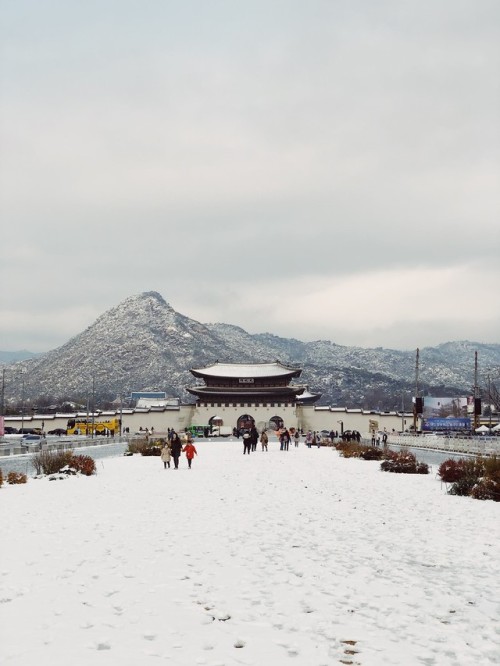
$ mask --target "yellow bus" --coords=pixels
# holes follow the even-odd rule
[[[79,434],[84,435],[92,435],[92,433],[96,436],[108,435],[112,436],[120,434],[120,418],[114,418],[103,421],[93,421],[90,419],[82,418],[76,419],[72,418],[67,421],[67,435]]]

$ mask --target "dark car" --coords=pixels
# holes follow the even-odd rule
[[[5,434],[18,434],[18,429],[14,427],[9,426],[5,426],[4,430]]]
[[[49,430],[47,434],[50,435],[61,436],[65,436],[67,433],[66,429],[58,428],[55,429],[50,431]]]

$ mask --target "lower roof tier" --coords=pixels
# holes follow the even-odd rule
[[[305,390],[303,387],[267,387],[238,389],[209,387],[204,386],[187,388],[188,392],[196,396],[200,399],[227,401],[231,402],[254,401],[257,399],[277,400],[281,399],[286,400],[293,400]]]

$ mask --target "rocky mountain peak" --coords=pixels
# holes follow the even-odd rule
[[[115,398],[117,394],[126,395],[137,390],[161,390],[187,401],[193,398],[184,390],[195,382],[189,368],[205,366],[219,360],[225,362],[268,362],[278,359],[287,365],[303,367],[301,381],[309,386],[312,392],[321,393],[323,404],[380,409],[399,409],[403,390],[409,395],[414,388],[415,352],[385,349],[369,349],[342,346],[326,340],[307,343],[291,338],[283,338],[270,333],[250,334],[239,327],[229,324],[202,324],[175,311],[158,292],[150,291],[129,297],[100,316],[92,325],[59,348],[39,357],[20,362],[26,370],[25,395],[38,401],[41,397],[51,403],[67,397],[85,404],[90,391],[95,391],[96,398]],[[484,367],[500,367],[500,345],[485,345],[469,342],[456,342],[420,350],[420,387],[431,395],[466,395],[472,391],[475,350],[484,360]],[[7,387],[6,396],[15,396],[14,387]]]

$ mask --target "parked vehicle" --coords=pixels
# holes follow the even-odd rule
[[[108,434],[112,435],[118,435],[120,432],[120,418],[112,418],[108,420],[104,420],[98,421],[84,418],[80,419],[70,418],[67,423],[67,429],[66,434],[71,435],[89,435],[93,433],[96,435],[104,435]]]
[[[68,433],[67,432],[66,429],[58,428],[56,428],[56,429],[48,431],[47,435],[64,436]]]
[[[29,448],[33,447],[37,448],[41,446],[46,443],[46,439],[42,435],[34,434],[26,434],[21,438],[20,442],[21,446]]]
[[[233,429],[229,426],[216,426],[212,428],[212,432],[208,435],[211,437],[228,437],[232,435],[233,433]]]

